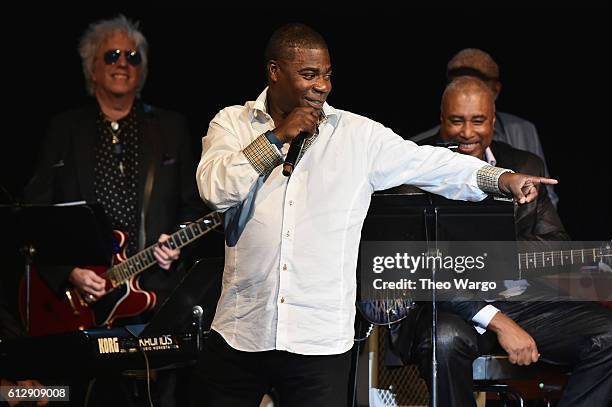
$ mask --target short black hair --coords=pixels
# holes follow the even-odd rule
[[[451,58],[447,65],[447,81],[450,82],[454,79],[460,76],[471,76],[476,77],[484,81],[500,81],[500,73],[498,64],[493,59],[491,55],[481,49],[473,48],[467,48],[460,51]]]
[[[444,111],[444,102],[451,94],[458,93],[468,94],[469,93],[481,93],[487,95],[495,110],[495,95],[489,86],[482,80],[474,76],[460,76],[450,81],[446,87],[442,96],[441,105],[441,111]]]
[[[289,23],[279,28],[273,33],[268,42],[264,54],[265,64],[267,65],[270,60],[289,60],[293,58],[293,51],[295,48],[310,49],[328,49],[327,44],[322,35],[307,25],[300,23]]]

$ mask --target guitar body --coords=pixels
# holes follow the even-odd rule
[[[138,277],[131,279],[112,290],[94,304],[88,304],[76,289],[70,289],[61,297],[57,296],[42,279],[34,268],[31,272],[30,283],[31,290],[30,301],[30,325],[29,336],[40,336],[99,327],[112,326],[117,319],[138,315],[153,308],[156,302],[156,294],[139,288]],[[25,322],[25,288],[22,282],[20,293],[20,310],[22,318]],[[107,270],[103,267],[86,267],[100,274]]]
[[[130,317],[139,315],[153,308],[156,303],[156,293],[141,289],[139,285],[139,276],[136,277],[129,279],[129,281],[120,285],[103,297],[93,305],[94,324],[97,326],[112,325],[116,319]]]
[[[74,288],[67,290],[60,298],[49,288],[35,268],[32,268],[30,276],[30,325],[29,336],[40,336],[99,327],[110,327],[117,319],[129,317],[138,315],[153,308],[157,302],[155,293],[143,290],[139,285],[139,276],[132,277],[125,282],[113,288],[111,283],[107,280],[107,294],[92,305],[86,302],[80,292]],[[117,244],[117,252],[114,256],[114,263],[118,264],[126,260],[124,245],[126,241],[126,235],[119,231],[113,231]],[[19,301],[21,317],[25,321],[26,310],[25,297],[25,285],[23,280],[20,287]],[[84,266],[104,278],[107,268],[102,266]]]
[[[142,289],[139,284],[139,274],[157,263],[154,254],[157,243],[128,258],[125,252],[126,234],[119,231],[113,231],[116,244],[112,267],[88,266],[82,267],[92,270],[106,280],[106,294],[94,303],[88,304],[77,289],[68,289],[60,298],[49,288],[34,267],[30,274],[30,324],[29,335],[39,336],[98,327],[111,327],[117,319],[135,316],[152,309],[156,303],[156,294]],[[163,244],[172,249],[181,248],[224,223],[221,217],[216,211],[190,223],[171,235]],[[20,312],[24,323],[26,319],[25,284],[23,279],[20,286],[19,301]]]

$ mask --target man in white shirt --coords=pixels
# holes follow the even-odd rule
[[[209,406],[255,405],[270,387],[277,389],[281,404],[292,406],[343,406],[346,401],[351,348],[353,344],[356,288],[355,274],[360,233],[373,191],[408,183],[453,199],[482,200],[490,193],[512,194],[521,204],[533,200],[537,194],[536,184],[557,181],[538,177],[531,177],[490,166],[475,158],[454,154],[446,149],[428,146],[418,147],[373,120],[332,107],[325,102],[331,90],[331,64],[327,46],[320,34],[302,24],[291,24],[278,29],[269,40],[265,55],[268,86],[255,101],[222,109],[210,123],[197,173],[197,185],[204,201],[225,213],[226,247],[223,286],[212,327],[212,336],[208,339],[200,361],[203,397]],[[281,165],[290,143],[301,133],[308,134],[290,178],[283,175]]]

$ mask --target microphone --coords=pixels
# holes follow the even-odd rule
[[[300,153],[302,150],[305,139],[310,135],[306,132],[300,132],[292,141],[283,165],[283,169],[282,174],[287,177],[291,176]]]
[[[196,338],[196,348],[199,350],[197,351],[201,350],[201,342],[203,333],[202,330],[202,324],[203,314],[204,312],[202,307],[198,305],[195,305],[192,310],[192,314],[195,319],[194,325],[195,323],[197,331]]]

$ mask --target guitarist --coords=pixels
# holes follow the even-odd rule
[[[506,297],[516,297],[511,301],[497,301],[491,304],[475,301],[460,301],[442,304],[443,311],[438,314],[438,393],[441,406],[476,406],[472,391],[472,361],[482,354],[490,353],[500,346],[509,356],[510,363],[528,365],[541,359],[570,366],[572,375],[559,406],[607,406],[612,386],[612,312],[592,303],[576,302],[552,302],[553,297],[522,280],[508,283],[504,293]],[[495,165],[521,172],[544,175],[543,161],[532,153],[516,149],[502,142],[492,141],[495,118],[494,94],[488,86],[478,78],[464,76],[456,79],[447,86],[442,98],[441,124],[439,134],[422,142],[432,144],[441,141],[458,143],[460,153],[474,156]],[[539,188],[537,200],[516,208],[516,231],[518,240],[570,240],[545,189]],[[431,380],[431,321],[428,313],[422,313],[415,326],[403,323],[396,343],[404,362],[418,362],[423,378]],[[535,294],[541,296],[541,301],[534,301]],[[532,301],[519,301],[529,297]]]
[[[26,187],[25,198],[28,203],[47,204],[76,201],[98,202],[102,204],[113,228],[127,232],[127,257],[156,242],[161,242],[182,222],[194,220],[208,211],[198,197],[193,177],[195,166],[187,123],[182,115],[147,105],[139,98],[148,72],[147,40],[139,30],[137,25],[121,15],[115,18],[91,24],[80,40],[79,49],[88,93],[94,97],[94,103],[61,114],[53,119],[42,147],[36,173]],[[105,294],[104,280],[92,271],[77,265],[67,265],[63,267],[42,267],[38,266],[41,276],[58,295],[62,294],[67,286],[75,286],[88,302],[95,302]],[[155,291],[158,295],[168,293],[181,275],[164,271],[174,268],[181,252],[159,245],[154,254],[159,266],[142,274],[140,280],[144,289]],[[158,405],[172,405],[166,401]]]
[[[36,173],[27,186],[25,196],[28,203],[49,204],[76,201],[98,202],[102,204],[113,228],[127,232],[127,256],[131,255],[151,244],[165,239],[163,234],[174,231],[180,222],[195,219],[206,211],[197,197],[193,176],[195,165],[190,143],[187,123],[181,115],[144,104],[139,97],[145,82],[148,69],[147,42],[137,26],[122,16],[91,25],[81,40],[79,48],[88,93],[95,98],[95,103],[63,113],[52,119],[47,136],[42,147]],[[60,294],[68,283],[78,287],[88,301],[95,301],[104,295],[104,281],[90,270],[73,266],[45,270],[43,278]],[[160,246],[155,252],[160,268],[168,270],[179,257],[179,251]],[[164,278],[152,276],[152,280],[163,285]],[[152,176],[152,187],[148,192],[147,179]]]

